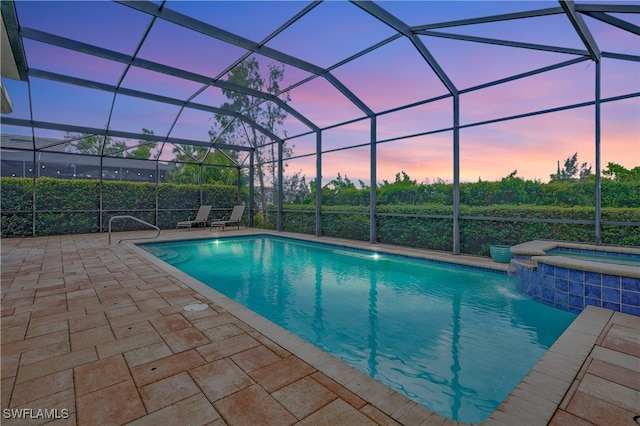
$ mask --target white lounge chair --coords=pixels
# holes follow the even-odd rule
[[[187,228],[191,229],[195,225],[202,228],[206,228],[207,222],[212,206],[210,205],[202,205],[199,209],[195,219],[191,220],[181,221],[176,224],[176,229],[181,228]]]
[[[233,210],[228,220],[217,220],[211,222],[211,230],[215,227],[221,227],[224,232],[225,226],[232,225],[237,225],[239,231],[240,227],[240,223],[245,209],[245,205],[238,205],[234,206]]]

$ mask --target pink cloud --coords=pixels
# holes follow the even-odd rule
[[[309,82],[292,90],[290,105],[318,126],[322,128],[327,126],[357,118],[363,117],[365,114],[361,111],[331,84],[323,78],[317,78]]]
[[[428,179],[433,182],[436,178],[452,180],[453,154],[451,131],[446,133],[424,136],[403,140],[395,141],[378,145],[377,153],[378,165],[377,177],[379,182],[383,180],[393,181],[397,173],[404,171],[414,180],[422,182]]]
[[[556,171],[558,161],[562,164],[565,159],[577,152],[579,162],[589,164],[595,174],[594,122],[593,107],[567,111],[461,130],[460,140],[461,170],[461,181],[475,182],[480,178],[486,181],[499,180],[517,169],[520,178],[548,181],[550,174]],[[453,165],[452,132],[443,133],[380,144],[377,151],[377,174],[378,182],[385,180],[393,181],[396,173],[404,171],[413,179],[419,182],[440,178],[451,181]],[[628,101],[604,105],[601,146],[603,169],[609,161],[631,168],[640,164],[640,142],[638,138],[640,124],[629,119],[625,116],[639,110],[637,100],[632,99]],[[354,149],[323,155],[323,181],[327,182],[336,177],[338,172],[356,182],[360,180],[370,184],[369,155],[370,147]],[[315,176],[315,157],[311,157],[303,171],[306,176]]]
[[[287,141],[287,146],[293,149],[293,156],[297,156],[309,154],[315,154],[316,150],[316,137],[315,133],[292,139]]]
[[[385,140],[410,135],[449,128],[453,126],[453,100],[449,98],[443,100],[398,111],[380,116],[377,120],[377,132],[378,140]]]
[[[343,178],[346,176],[359,187],[358,180],[362,180],[367,183],[370,181],[369,152],[369,147],[362,147],[342,151],[324,154],[322,160],[322,179],[323,185],[336,178],[339,172]]]
[[[373,110],[379,112],[446,94],[447,90],[414,46],[405,38],[401,38],[336,69],[333,73]]]
[[[466,93],[461,96],[461,120],[463,124],[510,116],[558,107],[571,104],[586,102],[593,99],[594,75],[593,70],[585,70],[583,65],[579,64],[571,67],[523,79],[477,91]]]

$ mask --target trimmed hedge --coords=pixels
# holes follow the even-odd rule
[[[32,192],[33,184],[33,179],[13,178],[2,178],[0,181],[0,217],[1,221],[0,226],[2,237],[9,236],[15,236],[17,237],[28,236],[32,234],[33,211],[33,196]]]
[[[36,182],[36,235],[51,235],[99,232],[101,218],[103,231],[107,230],[109,219],[116,215],[131,215],[165,229],[173,228],[177,222],[195,214],[200,204],[210,204],[214,206],[212,217],[220,216],[237,203],[237,188],[233,186],[204,185],[201,202],[199,185],[154,184],[133,182],[104,181],[102,186],[103,214],[100,218],[100,181],[38,178]],[[498,204],[486,206],[462,205],[460,225],[462,253],[489,256],[489,245],[496,244],[512,245],[538,238],[570,241],[595,242],[595,231],[593,225],[497,220],[492,218],[554,219],[571,220],[593,220],[595,212],[593,207],[566,207]],[[447,203],[422,204],[378,205],[376,223],[377,242],[447,251],[451,251],[453,244],[452,221],[453,207]],[[1,178],[1,237],[32,236],[33,202],[33,178]],[[321,214],[321,235],[365,241],[369,241],[370,219],[368,205],[323,206]],[[285,231],[315,235],[315,206],[306,205],[286,205],[283,214],[283,226]],[[636,246],[640,246],[640,226],[602,225],[602,243]],[[640,208],[602,208],[602,220],[616,222],[640,222]],[[112,224],[115,231],[149,229],[135,221],[120,220]],[[256,215],[256,227],[275,228],[275,220],[262,225],[260,215]],[[274,205],[269,209],[269,217],[276,218],[277,212]],[[155,216],[156,189],[159,209],[157,220]],[[464,217],[487,217],[487,220],[469,220]]]
[[[536,239],[548,239],[568,241],[595,242],[595,230],[593,225],[498,220],[504,218],[580,220],[594,220],[595,209],[586,207],[548,207],[524,205],[518,206],[497,205],[483,207],[461,206],[460,232],[461,236],[461,253],[489,256],[489,246],[495,244],[513,245]],[[452,216],[453,210],[452,206],[437,204],[414,206],[407,205],[393,206],[379,206],[377,210],[377,242],[446,251],[451,251],[453,246]],[[369,241],[369,216],[367,207],[357,206],[330,206],[322,208],[322,235],[326,236]],[[287,205],[283,217],[283,231],[315,234],[314,212],[309,205]],[[608,244],[640,246],[640,226],[603,225],[601,231],[602,242]],[[604,208],[602,212],[602,221],[640,222],[640,210],[632,208]],[[477,220],[463,219],[468,216],[487,217],[487,220]]]
[[[237,190],[236,186],[203,185],[203,202],[200,203],[200,187],[196,185],[179,185],[167,183],[158,184],[120,181],[103,181],[101,190],[100,181],[92,180],[69,180],[49,178],[37,178],[35,187],[36,203],[36,236],[99,232],[101,218],[103,231],[107,231],[110,218],[117,215],[131,215],[164,229],[173,228],[178,221],[194,216],[201,204],[210,204],[215,207],[211,216],[222,215],[216,209],[229,209],[237,203]],[[20,237],[33,235],[33,179],[29,178],[0,178],[1,233],[2,237]],[[134,220],[123,220],[113,221],[113,230],[118,231],[150,229]],[[157,188],[159,211],[157,221],[155,216],[156,190]],[[100,194],[102,192],[102,219],[100,213]]]

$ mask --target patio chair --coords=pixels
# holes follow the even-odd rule
[[[191,229],[195,225],[198,227],[206,228],[207,222],[212,206],[210,205],[202,205],[199,209],[195,219],[191,220],[181,221],[176,224],[176,229],[181,228],[187,228]]]
[[[239,231],[240,227],[240,223],[245,209],[245,205],[238,205],[234,206],[233,210],[228,220],[217,220],[211,222],[211,230],[215,227],[221,227],[224,232],[225,226],[232,225],[237,225]]]

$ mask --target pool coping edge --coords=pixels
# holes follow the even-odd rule
[[[614,314],[613,310],[592,306],[587,306],[527,374],[496,410],[483,424],[511,424],[515,418],[521,423],[530,424],[533,416],[539,420],[533,424],[548,424],[558,408],[571,397],[575,388],[574,383],[603,331]]]

